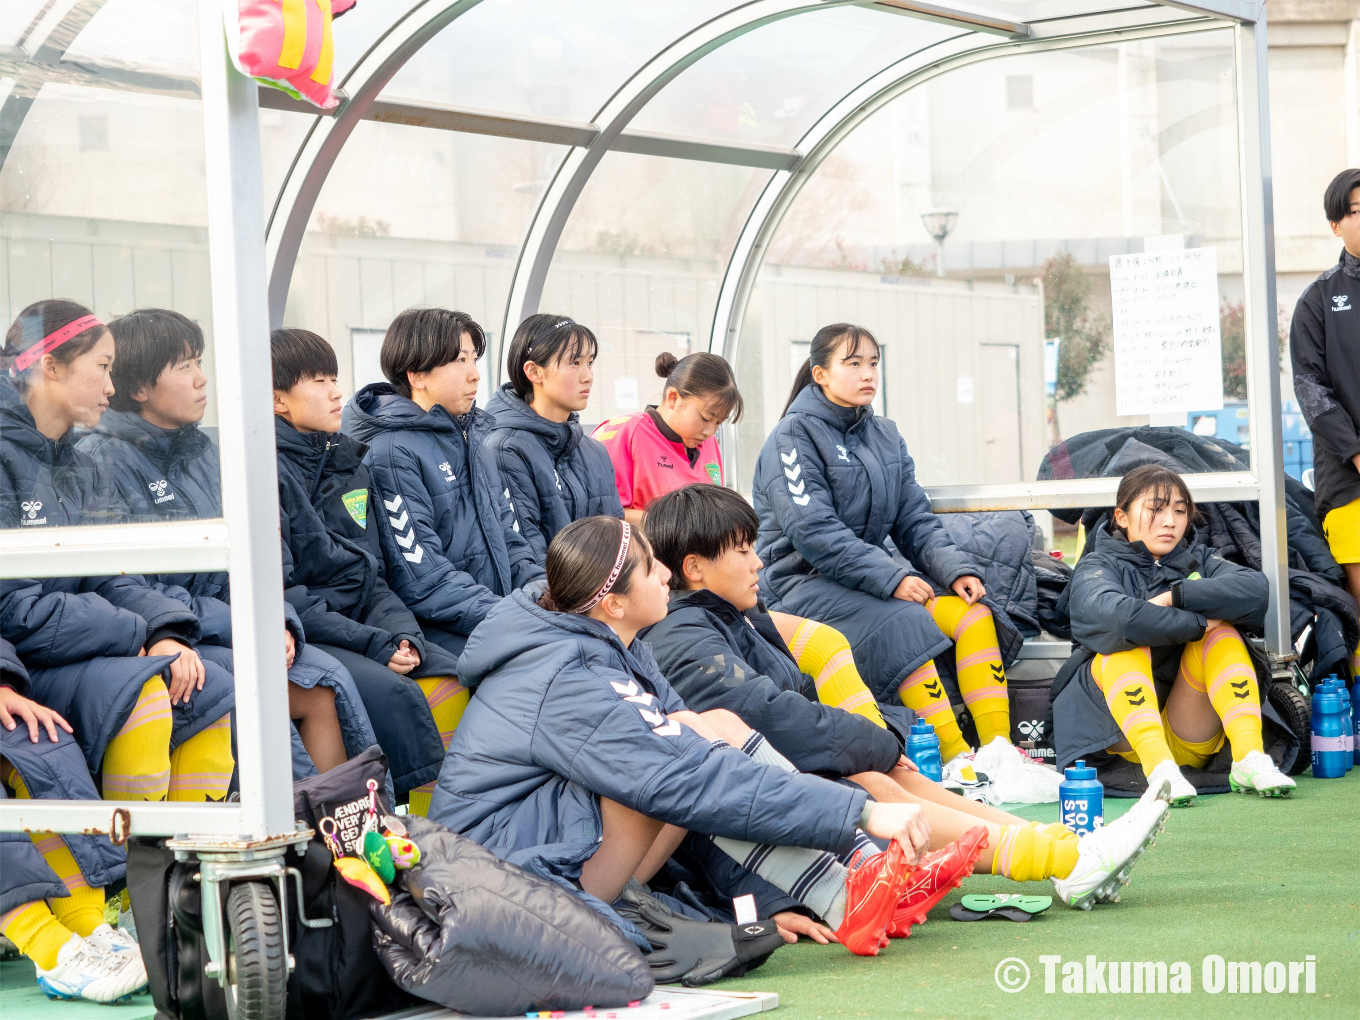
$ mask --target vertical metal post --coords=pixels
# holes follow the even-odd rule
[[[281,556],[265,266],[264,213],[256,83],[236,70],[227,55],[221,0],[199,0],[202,111],[204,124],[210,267],[224,514],[228,527],[236,701],[237,742],[243,833],[257,838],[294,831],[285,662]]]
[[[1292,651],[1290,624],[1287,559],[1287,529],[1285,516],[1277,305],[1275,271],[1272,176],[1270,150],[1266,23],[1264,13],[1256,23],[1238,23],[1234,31],[1237,93],[1239,167],[1242,210],[1242,240],[1249,417],[1252,469],[1258,481],[1263,570],[1269,580],[1271,597],[1266,620],[1266,639],[1269,650],[1276,655]]]

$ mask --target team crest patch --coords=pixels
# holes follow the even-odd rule
[[[705,465],[705,469],[713,485],[717,485],[721,484],[721,476],[719,464],[711,462]]]
[[[359,527],[366,530],[368,503],[368,490],[364,488],[351,491],[342,495],[342,501],[347,511]]]

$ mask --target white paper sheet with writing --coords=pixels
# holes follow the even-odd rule
[[[1215,247],[1110,256],[1116,399],[1116,414],[1128,415],[1222,409],[1223,405],[1219,303]]]

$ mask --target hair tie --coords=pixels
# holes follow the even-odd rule
[[[626,522],[622,522],[622,531],[620,544],[612,570],[603,585],[587,603],[574,612],[584,615],[597,606],[605,596],[609,594],[621,573],[627,557],[631,539],[631,526]]]
[[[69,340],[95,326],[103,326],[102,322],[97,316],[90,314],[77,319],[54,331],[16,357],[9,370],[9,375],[14,376],[26,370],[43,356],[59,347]]]

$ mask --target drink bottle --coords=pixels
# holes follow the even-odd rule
[[[1347,774],[1354,767],[1354,716],[1349,688],[1345,680],[1341,679],[1335,673],[1330,675],[1324,683],[1327,687],[1340,696],[1343,718],[1343,749],[1346,753],[1346,770]]]
[[[1313,774],[1315,778],[1335,778],[1345,775],[1347,754],[1345,748],[1345,715],[1342,705],[1342,695],[1335,687],[1324,682],[1315,688],[1312,700],[1312,717],[1311,750]]]
[[[906,745],[906,755],[919,769],[922,775],[937,782],[942,780],[942,763],[940,755],[939,741],[931,723],[918,721],[911,726]]]
[[[1084,835],[1103,825],[1103,787],[1096,777],[1096,770],[1086,765],[1085,760],[1078,760],[1066,769],[1059,791],[1060,822],[1078,835]]]
[[[1353,765],[1360,765],[1360,678],[1357,678],[1353,684],[1350,693],[1352,708],[1353,736]]]

